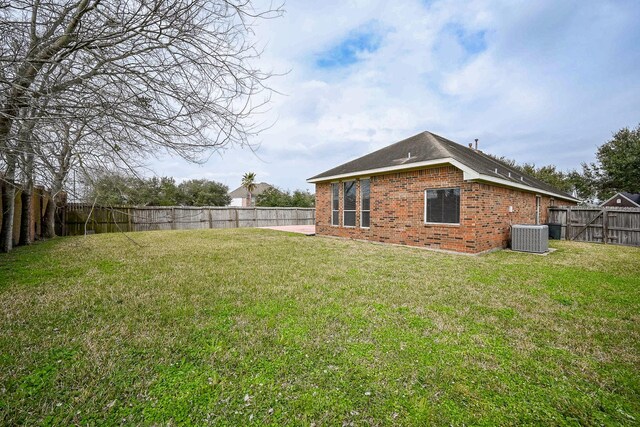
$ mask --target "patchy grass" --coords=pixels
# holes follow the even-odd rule
[[[5,425],[134,424],[316,425],[541,424],[569,425],[632,424],[640,423],[640,249],[555,241],[557,251],[546,257],[507,252],[471,257],[442,254],[415,249],[295,235],[264,230],[246,229],[138,233],[130,235],[143,246],[138,248],[119,234],[59,239],[0,255],[0,423]]]

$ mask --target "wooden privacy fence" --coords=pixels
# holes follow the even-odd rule
[[[29,228],[29,232],[31,240],[35,240],[43,238],[43,225],[46,207],[51,198],[49,193],[42,186],[34,186],[32,190],[31,209],[31,222]],[[20,234],[22,217],[22,202],[23,204],[22,190],[18,189],[15,194],[14,206],[13,229],[13,241],[14,245],[18,245]],[[2,197],[3,186],[0,184],[0,221],[1,223],[3,214],[7,211],[8,207],[2,205]]]
[[[599,207],[595,208],[583,207],[550,207],[549,212],[549,223],[558,223],[562,225],[561,239],[624,245],[640,246],[640,208]]]
[[[252,208],[236,207],[115,207],[94,206],[83,204],[69,204],[62,208],[62,235],[73,235],[84,234],[86,225],[87,231],[91,233],[101,233],[133,231],[167,230],[254,227],[284,225],[315,225],[315,209],[288,207],[283,208],[259,207]]]

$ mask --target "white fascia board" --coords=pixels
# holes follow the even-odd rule
[[[463,179],[466,181],[483,181],[520,189],[540,194],[544,194],[555,198],[577,202],[581,200],[565,196],[508,180],[482,174],[452,158],[451,157],[426,161],[374,169],[360,171],[306,180],[309,183],[313,183],[340,180],[346,178],[351,178],[363,176],[369,176],[379,174],[420,168],[445,164],[450,164],[463,171]]]
[[[450,163],[453,164],[454,160],[450,158],[444,158],[442,159],[437,159],[426,161],[400,165],[366,170],[359,171],[336,175],[311,179],[307,179],[307,183],[313,183],[338,180],[348,178],[364,176],[368,176],[386,173],[431,166]]]
[[[529,186],[525,184],[521,184],[517,183],[507,180],[480,174],[476,180],[485,181],[509,187],[521,189],[539,194],[544,194],[556,198],[564,200],[570,200],[576,202],[580,202],[580,200],[572,197],[563,196],[559,194],[551,192],[534,187]]]
[[[450,163],[463,171],[463,179],[466,181],[485,181],[502,185],[504,186],[516,188],[550,196],[565,200],[571,200],[577,202],[581,201],[580,200],[570,197],[563,196],[555,193],[543,190],[538,188],[504,179],[481,174],[465,165],[455,160],[451,159]]]
[[[466,181],[470,181],[480,179],[481,175],[481,174],[465,165],[456,160],[452,159],[450,159],[449,163],[450,163],[457,168],[463,171],[463,179]]]

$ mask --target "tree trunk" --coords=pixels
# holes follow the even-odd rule
[[[10,252],[13,247],[13,226],[15,206],[15,186],[13,180],[6,177],[3,182],[2,197],[2,210],[3,208],[2,222],[0,230],[0,252]]]
[[[33,241],[33,236],[31,229],[33,222],[33,186],[27,186],[22,190],[21,197],[21,211],[20,232],[19,245],[30,245]]]
[[[43,220],[43,238],[51,238],[56,237],[55,226],[55,220],[56,208],[59,201],[62,206],[64,204],[64,200],[62,197],[62,193],[64,186],[64,180],[68,173],[68,168],[63,166],[67,164],[65,162],[61,167],[61,169],[55,173],[50,191],[50,197],[45,209]]]
[[[44,215],[43,222],[43,236],[46,238],[51,238],[56,237],[55,228],[55,217],[56,205],[54,197],[50,197],[47,203]]]

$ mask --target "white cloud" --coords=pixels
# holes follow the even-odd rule
[[[208,177],[221,180],[234,189],[244,172],[255,171],[260,179],[285,188],[308,188],[305,178],[423,130],[431,130],[463,144],[479,137],[483,150],[512,157],[521,162],[553,163],[564,169],[592,160],[596,145],[604,143],[617,128],[638,124],[640,107],[640,54],[639,39],[640,5],[631,2],[597,3],[542,1],[537,2],[463,1],[337,1],[317,2],[298,0],[286,4],[286,17],[261,23],[255,34],[266,45],[261,64],[268,69],[289,73],[272,81],[273,87],[285,95],[275,95],[271,110],[263,119],[278,121],[253,142],[261,144],[256,158],[249,150],[228,149],[222,157],[214,155],[203,168],[172,160],[170,167],[159,161],[154,165],[158,174],[187,178]],[[316,68],[317,56],[337,45],[354,30],[374,21],[386,31],[377,50],[360,55],[357,64],[331,69]],[[460,41],[461,34],[472,39]]]

